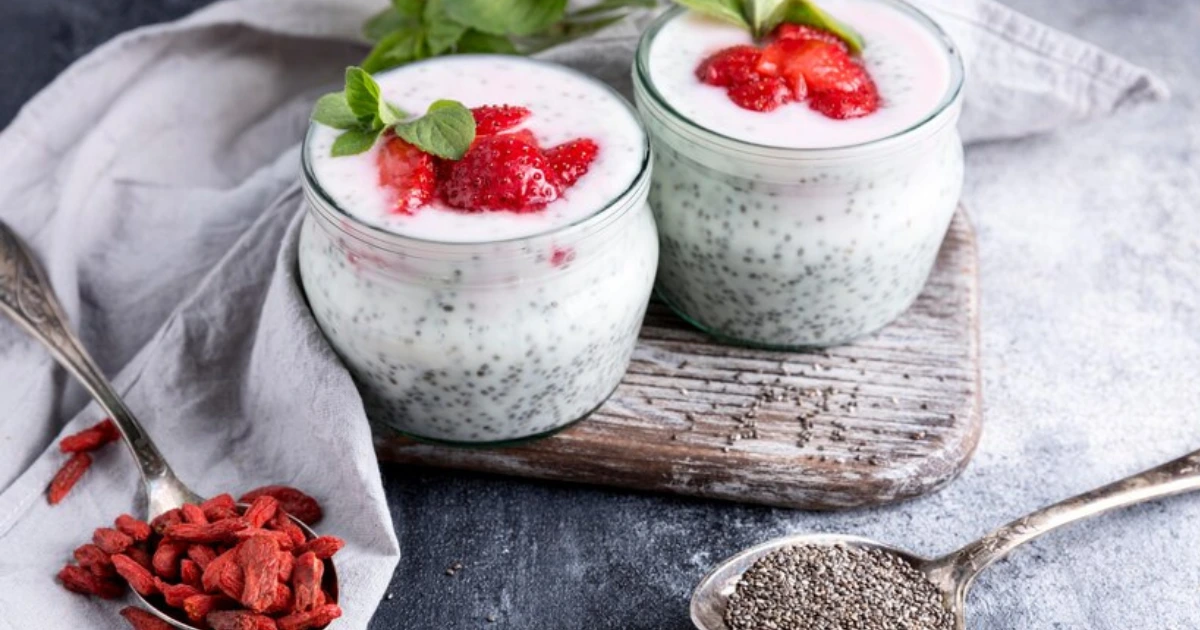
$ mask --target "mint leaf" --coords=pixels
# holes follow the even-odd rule
[[[475,122],[471,111],[459,102],[446,100],[438,100],[431,105],[424,116],[412,121],[398,124],[393,128],[396,135],[425,152],[443,158],[453,160],[461,159],[470,147],[475,137]]]
[[[423,0],[391,0],[392,7],[399,13],[407,17],[415,19],[421,17],[423,5]]]
[[[752,34],[757,38],[764,37],[783,20],[783,16],[788,0],[744,0],[743,14],[749,23]]]
[[[782,21],[814,27],[830,31],[846,42],[853,54],[860,54],[865,46],[865,42],[862,36],[854,29],[823,10],[810,0],[787,0],[782,16]]]
[[[380,99],[380,87],[364,69],[357,67],[348,67],[345,73],[345,98],[351,112],[360,119],[375,119],[378,115]]]
[[[406,28],[419,27],[419,16],[403,15],[394,8],[388,8],[374,15],[365,22],[363,28],[363,34],[370,42],[378,42],[392,32]]]
[[[337,92],[323,95],[317,102],[311,117],[313,121],[338,129],[351,129],[360,125],[360,120],[349,108],[344,92]]]
[[[377,72],[413,61],[425,58],[429,56],[425,40],[425,33],[423,27],[419,25],[404,27],[381,38],[361,65],[364,70],[372,73]]]
[[[384,101],[381,105],[379,112],[380,119],[384,126],[390,126],[400,122],[408,118],[408,114],[393,104]]]
[[[423,17],[426,33],[426,41],[431,55],[435,56],[454,48],[466,31],[468,27],[453,20],[446,12],[442,0],[426,0]]]
[[[508,38],[500,35],[494,35],[473,29],[468,29],[459,40],[456,47],[458,53],[518,54],[518,50]]]
[[[382,127],[378,129],[350,129],[338,136],[332,146],[332,157],[340,157],[363,153],[371,148],[382,131]]]
[[[455,21],[480,31],[496,35],[532,35],[547,28],[562,18],[565,12],[567,0],[442,0],[447,14]]]
[[[677,3],[693,11],[749,29],[750,25],[744,14],[741,0],[676,0]],[[752,2],[755,0],[746,0]]]

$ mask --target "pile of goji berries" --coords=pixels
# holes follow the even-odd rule
[[[303,530],[288,517],[288,513],[311,526],[323,516],[318,501],[298,490],[283,486],[268,486],[251,491],[239,499],[250,506],[242,511],[230,494],[221,494],[198,505],[188,504],[160,515],[148,524],[125,514],[117,518],[112,528],[97,528],[91,542],[74,550],[75,563],[66,565],[57,576],[67,590],[112,599],[122,595],[126,584],[167,613],[197,627],[215,630],[309,630],[324,627],[342,614],[333,596],[322,588],[325,562],[343,547],[343,540],[326,535],[308,540]],[[168,630],[170,626],[145,610],[129,607],[120,612],[135,630]]]
[[[71,456],[57,472],[48,489],[47,496],[48,502],[52,505],[59,503],[79,480],[92,464],[91,453],[103,446],[120,438],[118,429],[111,419],[106,419],[94,426],[60,440],[59,446],[62,452]]]

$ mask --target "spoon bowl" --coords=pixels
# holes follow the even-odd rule
[[[953,615],[955,630],[965,630],[966,596],[971,586],[982,571],[1023,544],[1066,525],[1111,511],[1157,499],[1200,490],[1200,450],[1162,465],[1050,506],[1018,519],[945,556],[929,559],[895,547],[860,537],[835,534],[796,535],[777,539],[747,549],[723,561],[703,578],[693,592],[690,604],[691,620],[698,630],[729,630],[724,618],[728,602],[742,576],[756,561],[773,552],[786,547],[840,545],[881,550],[903,559],[920,572],[941,592],[944,608]]]
[[[204,500],[180,481],[149,436],[67,324],[67,319],[49,282],[33,254],[7,225],[0,221],[0,310],[43,344],[60,364],[79,380],[115,423],[141,474],[146,501],[143,517],[147,522],[164,513],[188,503],[199,504]],[[200,630],[170,616],[135,591],[134,595],[150,612],[180,630]],[[336,603],[338,597],[337,575],[332,561],[326,559],[323,586]],[[307,525],[292,517],[310,540],[317,535]]]

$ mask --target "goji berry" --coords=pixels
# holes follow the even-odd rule
[[[60,449],[63,453],[80,453],[93,451],[106,444],[120,438],[120,434],[118,429],[111,419],[106,419],[101,422],[89,428],[61,439],[59,443]]]
[[[56,505],[64,498],[84,474],[92,463],[92,458],[86,453],[76,453],[69,459],[63,465],[55,475],[49,486],[47,495],[49,504]]]
[[[198,543],[209,544],[207,543],[230,542],[235,540],[233,533],[247,528],[251,525],[243,519],[233,518],[206,524],[183,523],[167,527],[164,533],[166,537],[179,542]]]
[[[150,524],[152,529],[157,533],[162,534],[169,527],[183,522],[181,511],[178,508],[169,510],[154,518]]]
[[[208,564],[218,556],[217,552],[213,548],[206,545],[198,544],[193,544],[188,547],[187,552],[188,558],[202,569],[208,566]]]
[[[127,535],[137,542],[143,542],[149,539],[151,532],[150,526],[145,522],[135,518],[127,514],[122,514],[116,518],[114,525],[116,529]]]
[[[182,608],[186,599],[192,596],[203,594],[199,590],[187,584],[170,585],[159,578],[154,578],[156,587],[161,594],[168,605],[177,608]]]
[[[330,559],[345,546],[345,541],[339,538],[331,536],[319,536],[309,541],[297,551],[299,553],[309,551],[313,552],[319,559]]]
[[[276,624],[271,618],[250,612],[244,611],[217,611],[211,613],[206,617],[206,621],[213,630],[276,630]]]
[[[260,528],[273,518],[279,506],[279,502],[273,497],[269,495],[263,495],[256,498],[244,514],[244,518],[255,528]]]
[[[174,580],[178,578],[180,561],[186,552],[188,545],[173,541],[162,541],[153,555],[152,564],[154,573],[167,580]]]
[[[292,577],[294,604],[294,610],[298,612],[307,612],[313,610],[319,605],[318,598],[321,592],[321,584],[324,566],[322,562],[312,551],[304,553],[296,558]]]
[[[220,590],[219,584],[223,572],[226,567],[234,563],[236,555],[236,549],[231,549],[221,554],[206,567],[204,569],[202,576],[202,585],[205,592],[214,593]],[[240,589],[236,595],[240,596]]]
[[[153,571],[153,567],[152,558],[149,552],[141,546],[136,545],[127,549],[125,552],[128,556],[136,562],[144,567],[148,570]]]
[[[115,554],[111,558],[117,572],[135,591],[144,596],[150,596],[157,592],[154,576],[142,566],[125,554]]]
[[[213,497],[200,504],[201,509],[210,522],[214,522],[220,520],[237,516],[237,512],[236,503],[232,495],[225,493]]]
[[[119,612],[134,630],[172,630],[172,626],[147,611],[133,607],[125,607]]]
[[[84,568],[99,577],[111,577],[115,575],[115,571],[108,553],[105,552],[99,547],[94,544],[85,544],[76,549],[73,553],[74,558],[80,567]]]
[[[278,576],[280,581],[286,583],[291,581],[291,577],[293,573],[295,558],[290,552],[285,551],[281,551],[279,555],[280,565]]]
[[[110,528],[97,528],[94,532],[93,541],[99,548],[110,555],[122,553],[133,545],[134,541],[131,537],[117,530]]]
[[[60,571],[57,576],[60,581],[66,589],[76,593],[87,595],[94,595],[107,599],[115,599],[121,596],[124,591],[123,585],[113,580],[102,578],[81,567],[73,565],[66,565]]]
[[[292,538],[283,532],[274,530],[252,528],[239,531],[233,535],[240,540],[247,540],[257,536],[261,536],[270,538],[276,542],[280,549],[286,550],[290,550],[294,548],[294,544]]]
[[[293,595],[292,590],[285,584],[276,582],[274,602],[262,613],[269,615],[276,615],[282,613],[289,613],[293,611]]]
[[[231,598],[240,601],[245,588],[244,571],[235,562],[231,562],[223,567],[218,580],[218,589],[223,593]]]
[[[340,607],[336,604],[326,604],[312,611],[295,613],[281,618],[276,621],[278,630],[311,630],[325,626],[342,615]]]
[[[182,583],[189,585],[202,592],[202,578],[203,570],[198,563],[189,558],[181,561],[180,570],[180,579]]]
[[[244,494],[239,500],[244,503],[251,503],[260,496],[273,496],[279,503],[280,508],[308,525],[313,525],[322,519],[323,514],[321,506],[314,498],[295,488],[279,485],[272,485],[258,488]]]
[[[298,547],[304,544],[307,538],[305,532],[283,511],[278,511],[275,516],[267,526],[268,528],[286,533],[292,541],[293,547]]]
[[[194,524],[208,524],[209,520],[200,507],[194,504],[184,504],[179,508],[184,522]]]
[[[256,536],[245,541],[240,545],[237,558],[237,565],[242,569],[244,578],[244,589],[240,598],[241,603],[252,611],[260,613],[270,607],[275,598],[275,586],[278,582],[279,564],[278,554],[279,550],[278,544],[270,537]]]
[[[188,618],[195,624],[202,624],[208,615],[214,610],[216,610],[221,600],[219,596],[204,594],[190,596],[183,601],[183,609]]]

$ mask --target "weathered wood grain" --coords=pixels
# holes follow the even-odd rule
[[[615,486],[797,508],[830,509],[881,504],[929,493],[953,479],[966,465],[978,441],[981,426],[980,403],[977,248],[970,223],[961,211],[955,218],[926,289],[906,314],[877,334],[850,345],[806,353],[777,352],[722,346],[711,341],[658,304],[651,305],[629,373],[611,399],[592,417],[551,438],[521,446],[490,450],[455,449],[390,437],[377,437],[376,449],[385,460],[547,479]]]

